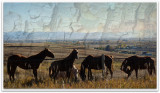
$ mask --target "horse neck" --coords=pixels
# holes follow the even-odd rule
[[[45,59],[46,55],[45,56],[44,51],[42,51],[38,54],[36,55],[41,59]]]
[[[74,58],[72,53],[66,58],[64,59],[69,60],[73,65],[73,63],[75,59],[75,56]]]
[[[85,67],[83,63],[81,65],[81,72],[85,73]]]

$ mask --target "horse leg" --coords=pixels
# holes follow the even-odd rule
[[[88,80],[90,80],[90,70],[88,68]]]
[[[91,68],[90,71],[90,76],[91,78],[89,79],[93,80],[93,78]]]
[[[11,72],[9,75],[10,82],[12,80],[11,76]]]
[[[69,69],[67,72],[68,83],[69,83],[70,75],[71,71]]]
[[[138,78],[138,69],[135,69],[136,77],[137,80]]]
[[[106,77],[108,74],[108,67],[106,67]]]
[[[55,83],[56,78],[59,72],[59,70],[57,66],[56,66],[53,72],[54,72],[56,73],[53,73],[54,83]]]
[[[152,75],[152,68],[150,68],[150,75]]]
[[[110,75],[111,73],[111,79],[113,75],[113,72],[111,68],[112,67],[109,67]]]
[[[35,78],[35,81],[39,80],[37,78],[37,69],[33,69],[33,73]]]
[[[148,65],[148,69],[147,67],[148,71],[148,72],[150,76],[150,72],[151,70],[149,64]]]
[[[11,71],[10,80],[12,76],[13,82],[15,80],[14,76],[16,68],[16,66],[12,66]]]
[[[51,72],[52,70],[51,74],[50,78],[51,76],[51,81],[54,76],[55,71],[52,67]]]
[[[91,69],[88,69],[88,80],[93,80],[93,78],[92,74]]]
[[[9,77],[10,81],[12,80],[12,76],[11,78],[12,74],[10,70]],[[12,70],[12,65],[11,68]]]

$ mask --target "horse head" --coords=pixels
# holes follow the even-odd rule
[[[77,59],[78,59],[78,49],[73,49],[72,54],[73,57]]]
[[[129,65],[128,64],[128,60],[130,59],[126,58],[123,62],[120,69],[121,70],[128,74],[130,73],[130,71],[128,67]]]
[[[54,58],[54,55],[49,49],[45,48],[43,52],[44,52],[45,55],[49,57]]]

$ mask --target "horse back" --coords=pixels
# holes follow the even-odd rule
[[[8,58],[8,61],[16,62],[21,60],[26,59],[26,57],[19,54],[15,54],[17,55],[13,55]]]
[[[63,60],[58,60],[60,61],[55,61],[51,63],[51,67],[58,69],[61,71],[65,71],[69,69],[70,68],[72,68],[72,65],[71,65],[67,62]]]
[[[148,59],[145,57],[131,56],[133,57],[128,58],[128,64],[129,62],[130,66],[134,66],[134,68],[145,69],[147,69],[149,65],[150,60],[149,62]]]
[[[85,66],[90,68],[93,69],[98,69],[96,70],[102,69],[102,61],[100,60],[102,60],[101,56],[97,56],[95,57],[91,55],[87,56],[83,62],[83,64],[87,65]]]

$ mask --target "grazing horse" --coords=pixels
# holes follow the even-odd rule
[[[74,60],[77,59],[78,59],[78,50],[74,49],[73,50],[68,57],[67,57],[62,60],[52,62],[50,67],[49,68],[49,74],[51,78],[54,78],[54,82],[57,76],[60,71],[66,71],[67,77],[69,82],[70,76],[70,74],[73,67]],[[52,74],[51,72],[52,70]]]
[[[74,79],[74,81],[77,81],[78,79],[78,70],[74,64],[70,74],[70,77]],[[60,71],[57,76],[56,78],[63,78],[64,79],[65,78],[67,74],[66,75],[66,71]],[[52,77],[51,73],[51,69],[49,73],[50,77]]]
[[[153,59],[150,57],[144,57],[133,56],[126,58],[123,62],[120,69],[126,73],[128,74],[128,79],[131,74],[133,70],[135,70],[136,76],[137,79],[138,77],[138,69],[148,69],[149,75],[152,75],[152,69],[156,75],[155,66],[155,64]]]
[[[92,74],[91,69],[102,70],[102,77],[103,75],[103,71],[105,70],[105,65],[107,68],[106,69],[109,69],[111,75],[111,79],[113,74],[112,68],[113,70],[112,61],[113,63],[112,58],[112,56],[102,55],[103,56],[94,57],[90,55],[88,56],[87,56],[81,64],[80,76],[83,81],[86,79],[85,70],[87,67],[88,69],[88,80],[92,80],[93,78]],[[106,72],[107,74],[107,71]]]
[[[37,70],[39,67],[40,63],[42,63],[42,62],[45,58],[47,56],[53,58],[54,58],[54,54],[50,52],[46,47],[44,50],[37,54],[29,57],[27,57],[20,55],[13,55],[8,58],[7,67],[7,71],[9,75],[10,80],[14,79],[15,69],[16,71],[17,66],[23,69],[33,69],[33,73],[36,81],[37,81]]]

